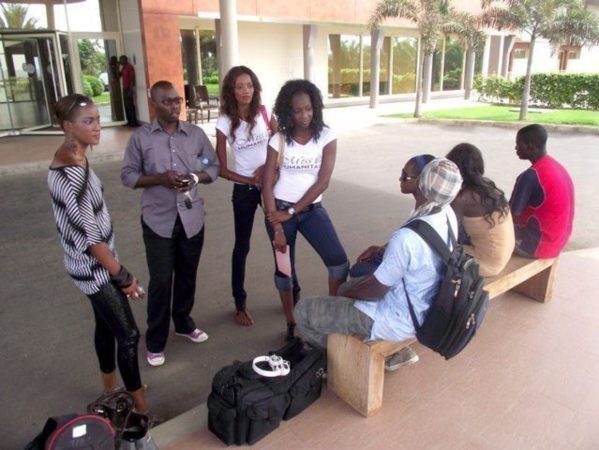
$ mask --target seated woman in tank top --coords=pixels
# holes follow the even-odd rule
[[[461,225],[460,230],[459,242],[463,244],[465,251],[476,259],[480,266],[480,274],[485,277],[499,274],[507,264],[513,252],[515,243],[513,223],[508,202],[503,192],[497,187],[493,181],[484,176],[484,162],[480,150],[472,144],[462,143],[457,145],[447,154],[447,158],[452,161],[459,167],[463,180],[463,185],[462,189],[452,204]]]

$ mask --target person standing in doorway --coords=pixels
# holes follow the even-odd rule
[[[198,328],[190,315],[194,305],[197,271],[204,239],[204,204],[199,195],[198,185],[212,183],[218,176],[219,164],[213,147],[205,133],[197,126],[179,120],[183,99],[170,81],[158,81],[151,88],[150,99],[157,116],[150,124],[145,124],[132,135],[126,149],[121,172],[121,179],[124,185],[134,189],[143,188],[142,203],[142,228],[150,279],[148,291],[148,307],[146,341],[147,348],[146,361],[152,366],[159,366],[165,363],[164,349],[168,340],[170,315],[173,320],[176,334],[197,343],[207,340],[209,335]]]
[[[135,69],[128,61],[127,56],[121,55],[119,59],[119,63],[121,66],[120,75],[123,91],[123,95],[125,110],[127,121],[127,126],[131,127],[135,127],[139,126],[137,119],[134,98],[135,74]]]

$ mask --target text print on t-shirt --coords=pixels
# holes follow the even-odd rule
[[[236,149],[239,151],[246,151],[259,146],[263,145],[269,139],[269,135],[267,132],[254,134],[253,132],[251,136],[241,136],[237,137],[236,142]]]
[[[301,171],[312,171],[315,169],[320,169],[321,164],[322,160],[322,155],[315,156],[315,157],[303,155],[293,156],[284,155],[284,167],[286,170]]]

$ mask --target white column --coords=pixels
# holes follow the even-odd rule
[[[222,75],[226,74],[231,67],[238,65],[239,57],[236,0],[219,0],[220,16],[220,30],[221,70]]]
[[[47,28],[53,30],[55,29],[55,18],[53,6],[54,5],[52,1],[51,0],[47,0],[45,4],[47,20]]]
[[[429,99],[432,85],[432,80],[433,58],[433,53],[428,55],[424,55],[423,76],[422,101],[422,103],[427,103]]]
[[[474,50],[470,47],[467,47],[465,55],[465,61],[463,73],[463,79],[464,99],[470,99],[473,83],[474,73],[475,57],[476,55]]]
[[[370,108],[375,108],[378,106],[379,88],[380,72],[379,74],[380,60],[380,53],[382,44],[384,37],[384,30],[379,28],[371,32],[371,56],[370,79]]]
[[[363,72],[364,62],[364,54],[363,39],[363,35],[361,34],[359,38],[360,51],[359,58],[359,79],[358,96],[361,97],[363,96],[363,88],[364,76]]]
[[[501,70],[501,76],[508,79],[509,62],[509,58],[515,42],[515,35],[509,35],[504,37],[503,44],[503,54]]]
[[[484,77],[489,76],[489,63],[490,57],[491,39],[492,35],[488,35],[485,40],[485,44],[482,59],[482,68],[481,73]]]
[[[318,32],[318,27],[315,25],[303,25],[303,45],[304,67],[304,78],[313,82],[315,82],[314,65],[314,50],[316,43]]]

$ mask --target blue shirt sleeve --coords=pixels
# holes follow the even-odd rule
[[[535,187],[539,185],[539,181],[536,172],[531,168],[522,173],[517,179],[510,200],[510,208],[515,221],[519,216],[530,203]]]

